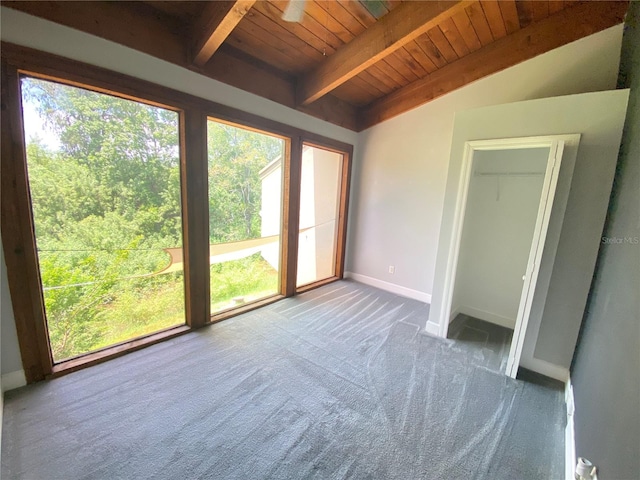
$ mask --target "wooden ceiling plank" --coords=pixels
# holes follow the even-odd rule
[[[358,88],[365,93],[369,103],[386,95],[378,89],[373,85],[365,80],[359,75],[352,78],[350,82],[353,86]]]
[[[494,39],[486,17],[481,5],[479,2],[475,2],[466,9],[467,14],[471,22],[480,42],[484,46],[492,43]]]
[[[516,0],[516,7],[518,14],[520,28],[524,28],[531,24],[534,20],[534,0]]]
[[[361,24],[363,26],[367,28],[374,24],[377,20],[369,11],[360,1],[348,0],[338,0],[338,3],[351,13]],[[389,11],[385,9],[385,14]]]
[[[203,12],[196,21],[192,29],[192,36],[191,49],[193,58],[192,63],[200,67],[207,63],[216,51],[251,8],[256,0],[235,0],[233,1],[218,1],[208,3]]]
[[[387,56],[384,60],[401,76],[404,80],[403,86],[414,81],[420,77],[413,72],[405,63],[403,58],[401,58],[397,50]]]
[[[408,51],[407,48],[408,45],[414,42],[410,42],[404,46],[393,52],[417,78],[421,78],[427,74],[426,70],[416,60]]]
[[[392,78],[397,85],[396,89],[407,84],[407,79],[394,68],[389,62],[387,58],[385,58],[375,64],[374,65],[384,72],[387,76]]]
[[[352,104],[358,107],[362,107],[369,104],[376,99],[363,89],[349,81],[344,83],[334,90],[331,94],[338,98],[342,99],[344,101],[348,101]]]
[[[210,62],[201,68],[192,67],[185,39],[169,25],[152,14],[145,13],[140,7],[145,5],[131,2],[61,2],[2,2],[5,6],[94,35],[145,53],[181,67],[193,70],[200,74],[335,124],[355,131],[357,114],[354,106],[331,95],[327,95],[308,106],[296,105],[294,82],[284,74],[261,68],[228,52],[229,48],[224,45],[216,52],[215,61]]]
[[[295,75],[303,71],[304,65],[302,66],[286,54],[272,47],[250,33],[242,29],[237,29],[239,30],[227,38],[225,45],[229,45],[256,58],[264,61],[278,69],[293,75]]]
[[[340,39],[344,44],[349,42],[355,37],[344,25],[334,18],[316,2],[311,0],[305,0],[305,16],[309,16],[314,19],[327,30]]]
[[[445,36],[456,53],[459,58],[469,55],[470,51],[460,32],[452,18],[448,18],[440,22],[439,26]]]
[[[405,45],[404,49],[407,53],[419,66],[422,73],[420,76],[423,76],[434,71],[438,68],[420,47],[416,41],[412,41]]]
[[[366,71],[368,71],[381,82],[385,84],[389,91],[393,91],[403,85],[399,83],[384,70],[380,66],[380,62],[369,67]]]
[[[396,8],[335,53],[305,77],[302,83],[298,94],[301,104],[307,104],[312,102],[380,60],[434,26],[443,19],[466,7],[471,2],[407,2]]]
[[[342,46],[345,42],[339,38],[325,27],[326,21],[320,22],[306,12],[300,22],[291,22],[291,25],[297,24],[299,26],[306,29],[324,42],[327,46],[327,55],[329,55],[328,46],[335,50]],[[280,19],[290,0],[272,0],[268,2],[259,1],[255,4],[254,8],[263,6],[263,4],[267,4],[264,10],[268,11],[271,15],[278,16]]]
[[[564,2],[561,0],[551,0],[548,2],[549,8],[549,15],[554,14],[564,9]]]
[[[454,23],[458,29],[465,43],[471,52],[481,49],[482,45],[468,15],[465,10],[462,10],[451,17]]]
[[[367,70],[365,70],[359,74],[355,77],[360,79],[366,83],[371,87],[370,91],[373,93],[375,92],[377,96],[376,98],[379,98],[391,92],[393,89],[388,88],[387,86]]]
[[[538,0],[533,2],[533,15],[534,21],[539,21],[549,16],[549,2],[546,0]]]
[[[498,0],[481,0],[480,2],[493,36],[495,40],[503,37],[507,35],[505,25],[500,8],[498,4]]]
[[[610,1],[608,2],[589,2],[579,3],[574,6],[533,24],[493,43],[455,62],[440,69],[432,74],[390,94],[365,108],[361,116],[360,130],[367,128],[450,92],[471,82],[512,66],[563,45],[623,22],[628,6],[628,1]]]
[[[292,62],[303,62],[298,70],[305,70],[323,59],[323,55],[314,48],[309,45],[272,22],[263,27],[253,20],[260,15],[253,15],[253,18],[247,18],[236,27],[236,31],[241,32],[247,32],[260,40],[270,47],[277,50],[291,58]],[[270,22],[267,18],[266,21]]]
[[[515,0],[498,0],[498,4],[503,18],[507,34],[512,34],[520,29],[520,23],[519,18],[518,11]]]
[[[455,51],[445,36],[440,28],[437,26],[428,31],[427,35],[437,48],[445,60],[449,63],[456,61],[459,58]]]
[[[152,6],[130,2],[34,2],[30,1],[16,2],[3,1],[2,6],[11,8],[89,33],[138,50],[150,55],[167,60],[172,63],[187,64],[187,50],[184,45],[184,38],[157,17],[148,13]],[[147,11],[141,11],[140,7],[148,7]],[[140,28],[142,17],[144,28]]]
[[[344,6],[337,2],[320,1],[315,3],[330,16],[340,23],[349,33],[355,37],[363,32],[367,28],[354,16]]]
[[[424,34],[415,39],[415,41],[418,45],[425,53],[429,57],[436,68],[440,68],[447,64],[446,59],[442,55],[428,36],[427,34]]]
[[[145,0],[144,2],[154,8],[174,17],[178,18],[187,25],[191,26],[196,18],[200,16],[206,6],[206,3],[199,1],[167,1],[163,0],[155,1]]]

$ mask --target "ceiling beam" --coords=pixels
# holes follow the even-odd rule
[[[361,110],[359,127],[360,131],[391,118],[491,74],[495,73],[556,48],[623,22],[628,6],[628,1],[589,1],[578,3],[547,18],[500,39],[434,72],[428,76],[418,80],[378,100]]]
[[[197,66],[201,67],[205,65],[237,25],[252,7],[256,0],[235,0],[231,1],[216,1],[208,2],[203,11],[196,21],[192,29],[193,35],[191,45],[192,57],[192,63]]]
[[[298,89],[298,102],[304,105],[313,102],[401,47],[427,31],[444,19],[456,13],[472,3],[464,1],[419,1],[402,3],[350,42],[343,46],[311,72],[303,77]]]
[[[138,2],[83,2],[55,1],[44,2],[28,1],[2,1],[2,5],[97,36],[145,53],[219,81],[351,130],[357,130],[357,111],[353,105],[330,95],[309,106],[296,105],[294,79],[284,74],[278,74],[272,69],[264,68],[256,62],[251,62],[224,46],[218,50],[215,61],[209,62],[203,67],[195,67],[191,62],[185,40],[180,34],[186,30],[180,25],[168,22],[166,18],[148,5]]]

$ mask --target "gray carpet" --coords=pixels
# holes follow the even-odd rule
[[[460,314],[449,324],[448,337],[455,340],[458,348],[466,348],[469,354],[473,356],[476,362],[486,367],[499,372],[506,372],[506,366],[513,333],[513,330],[462,314]]]
[[[474,342],[435,339],[421,332],[429,306],[353,282],[341,281],[115,360],[61,378],[6,393],[2,445],[2,477],[6,479],[301,479],[561,479],[563,475],[563,397],[561,388],[551,382],[511,380],[495,370],[497,352],[488,350],[479,355]]]

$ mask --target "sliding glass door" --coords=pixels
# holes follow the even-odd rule
[[[208,185],[210,290],[212,315],[280,293],[280,238],[282,226],[282,185],[285,139],[276,136],[209,118],[207,127],[208,141]]]
[[[340,211],[341,207],[342,181],[344,154],[314,146],[305,144],[302,153],[300,207],[297,278],[297,286],[300,287],[336,276],[336,267]]]
[[[179,115],[174,111],[54,82],[25,76],[21,80],[22,100],[29,188],[32,206],[40,278],[52,356],[58,362],[185,323],[184,287],[182,265],[182,231],[179,147]]]

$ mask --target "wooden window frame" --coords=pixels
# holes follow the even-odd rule
[[[1,159],[2,177],[0,190],[2,215],[2,240],[21,356],[27,383],[58,376],[99,363],[174,337],[336,280],[343,278],[350,176],[353,146],[285,124],[130,76],[18,45],[2,42],[0,46],[1,64]],[[29,187],[20,90],[20,75],[53,81],[179,112],[180,119],[180,151],[186,324],[170,328],[57,363],[53,361],[50,349],[37,256]],[[288,144],[283,166],[283,212],[280,293],[211,317],[208,259],[209,247],[207,164],[207,121],[210,117],[251,129],[285,138]],[[296,290],[296,278],[298,230],[299,220],[302,143],[344,154],[340,200],[341,206],[335,276]]]
[[[346,247],[346,228],[348,220],[348,212],[352,158],[353,151],[345,151],[334,146],[320,141],[317,138],[305,137],[302,140],[302,146],[308,146],[340,154],[343,156],[340,183],[338,213],[339,211],[337,234],[336,251],[334,269],[334,275],[296,288],[296,293],[302,293],[336,281],[344,277],[344,263]]]

